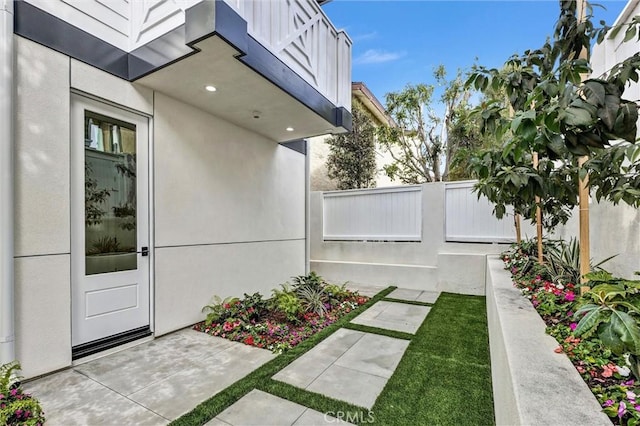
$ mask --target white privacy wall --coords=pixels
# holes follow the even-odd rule
[[[422,186],[408,186],[406,187],[326,192],[324,193],[323,222],[323,234],[325,240],[403,241],[422,241]]]
[[[311,196],[310,220],[311,268],[331,281],[338,282],[348,281],[429,290],[449,291],[470,294],[484,294],[484,278],[487,253],[499,253],[505,246],[492,243],[447,243],[445,236],[445,184],[439,182],[416,186],[350,191],[324,193],[314,192]]]

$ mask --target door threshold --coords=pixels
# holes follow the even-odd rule
[[[82,358],[84,363],[84,358],[91,355],[102,353],[110,349],[117,348],[117,350],[121,350],[121,346],[152,335],[149,325],[132,330],[76,346],[72,348],[72,362]]]

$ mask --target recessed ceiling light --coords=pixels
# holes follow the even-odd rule
[[[288,127],[287,126],[286,131],[291,132],[295,131],[294,130],[294,128],[292,127]]]
[[[217,90],[215,86],[210,85],[206,85],[208,86],[205,86],[205,89],[210,92],[215,92]]]

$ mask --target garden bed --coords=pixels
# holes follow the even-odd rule
[[[566,356],[554,353],[557,343],[553,338],[545,333],[546,326],[531,304],[514,286],[509,273],[504,270],[504,263],[497,257],[489,256],[487,261],[486,296],[491,362],[491,368],[496,425],[537,424],[610,425],[608,418],[603,414],[597,401]]]
[[[513,285],[525,297],[520,299],[528,307],[533,307],[541,319],[545,332],[555,339],[553,353],[566,355],[576,371],[569,375],[581,377],[597,400],[600,406],[598,411],[605,413],[614,424],[636,425],[640,419],[640,397],[636,395],[640,390],[625,353],[626,337],[622,336],[623,341],[617,336],[616,325],[610,328],[611,317],[607,311],[618,303],[628,301],[630,306],[634,305],[634,298],[640,283],[628,280],[618,279],[603,271],[588,276],[591,290],[580,296],[574,279],[558,270],[559,260],[546,261],[547,266],[541,266],[531,259],[531,254],[516,248],[502,254],[502,259],[513,280]],[[608,336],[609,341],[618,343],[617,348],[605,343],[601,336]],[[636,321],[623,311],[622,316],[632,322]],[[628,332],[633,333],[633,324]]]
[[[279,290],[273,290],[273,297],[265,300],[261,294],[245,295],[243,299],[235,298],[220,299],[216,297],[212,303],[202,310],[209,313],[206,320],[194,325],[195,330],[260,348],[265,348],[277,354],[296,346],[306,339],[332,324],[361,305],[365,304],[370,299],[346,288],[328,283],[312,272],[309,276],[295,277],[293,286],[284,283]]]

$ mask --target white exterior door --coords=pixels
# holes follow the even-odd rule
[[[71,196],[72,328],[72,345],[74,350],[103,345],[134,334],[149,333],[150,319],[149,192],[148,166],[149,158],[149,118],[77,95],[72,94],[71,139]]]

